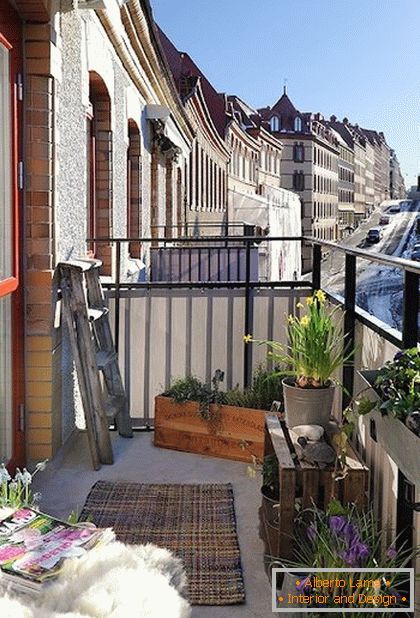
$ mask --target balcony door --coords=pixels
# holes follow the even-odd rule
[[[0,8],[0,461],[11,464],[22,463],[24,456],[24,447],[22,418],[24,393],[23,384],[22,321],[22,308],[20,282],[20,261],[21,257],[19,228],[20,202],[19,180],[20,116],[19,86],[22,62],[21,47],[21,22],[15,10],[6,2],[2,2]]]

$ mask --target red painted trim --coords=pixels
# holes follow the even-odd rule
[[[10,277],[10,278],[0,281],[0,298],[9,294],[17,290],[18,286],[19,283],[17,278],[15,277]]]
[[[4,37],[0,31],[0,44],[2,44],[7,50],[11,50],[13,47],[11,43]]]
[[[18,186],[18,165],[20,157],[21,129],[22,112],[21,104],[18,100],[17,83],[17,77],[23,68],[22,45],[22,23],[19,16],[8,2],[0,4],[0,43],[9,51],[10,65],[11,115],[10,119],[11,133],[11,201],[13,230],[12,255],[13,272],[12,276],[0,282],[0,298],[11,294],[12,332],[12,386],[13,390],[12,411],[12,457],[8,464],[9,469],[13,472],[16,465],[22,466],[25,462],[25,434],[20,429],[20,405],[25,403],[24,350],[24,331],[23,324],[24,306],[22,288],[20,281],[22,246],[20,214],[21,208],[21,192]]]

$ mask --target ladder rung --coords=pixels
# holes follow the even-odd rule
[[[88,261],[80,260],[70,260],[72,261],[68,261],[61,263],[59,263],[58,266],[75,269],[76,268],[80,271],[86,272],[92,268],[93,264]]]
[[[99,309],[92,308],[88,308],[88,318],[90,322],[95,321],[101,318],[109,313],[109,309],[106,307]]]
[[[113,418],[123,411],[123,409],[126,403],[126,400],[124,396],[112,395],[114,396],[109,396],[105,403],[105,413],[108,418]]]
[[[110,350],[112,351],[100,351],[96,353],[96,360],[98,369],[101,370],[103,369],[111,363],[117,360],[117,356],[114,350]]]

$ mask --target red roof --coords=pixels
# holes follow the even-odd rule
[[[167,59],[175,81],[176,85],[181,96],[185,94],[182,90],[182,83],[185,78],[200,77],[202,91],[212,120],[218,132],[223,140],[225,137],[226,117],[224,96],[216,91],[216,90],[187,53],[178,51],[164,32],[156,25],[161,44]]]

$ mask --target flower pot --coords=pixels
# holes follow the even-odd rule
[[[291,428],[300,425],[320,425],[327,429],[331,417],[335,387],[331,385],[323,388],[305,388],[295,387],[293,378],[286,378],[282,381],[284,400],[286,425]]]

